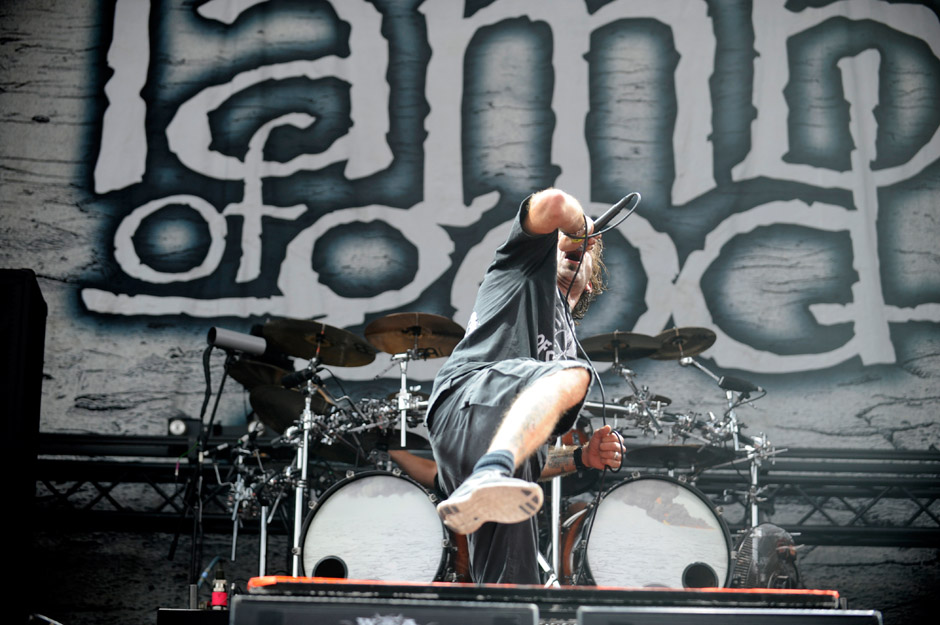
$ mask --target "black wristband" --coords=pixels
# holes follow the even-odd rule
[[[583,447],[579,447],[574,450],[573,455],[573,460],[576,470],[580,472],[587,468],[583,461],[582,457],[583,451]]]

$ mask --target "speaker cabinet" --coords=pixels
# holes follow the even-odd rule
[[[426,600],[366,599],[362,600],[318,597],[261,597],[239,594],[232,601],[232,625],[345,625],[356,624],[383,625],[524,625],[538,625],[538,607],[534,604],[520,604]]]
[[[156,625],[229,625],[230,614],[228,610],[222,610],[218,611],[199,609],[183,609],[161,608],[157,610],[157,618]]]
[[[5,589],[12,605],[5,606],[5,613],[13,616],[12,622],[25,622],[29,612],[34,610],[31,579],[38,572],[38,565],[32,562],[32,521],[36,488],[36,473],[47,306],[42,297],[34,272],[27,269],[0,269],[0,290],[3,300],[0,310],[0,413],[3,419],[2,452],[3,460],[2,470],[6,480],[7,535],[15,537],[9,544],[5,560],[11,564]]]
[[[577,625],[882,625],[881,614],[876,611],[859,611],[816,609],[740,608],[647,607],[584,607],[577,609]]]

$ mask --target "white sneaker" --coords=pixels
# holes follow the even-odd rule
[[[543,491],[537,484],[503,475],[500,471],[493,469],[474,473],[457,488],[451,496],[437,506],[437,511],[446,526],[458,534],[468,534],[477,530],[482,524],[490,521],[509,524],[524,521],[535,515],[543,504]]]

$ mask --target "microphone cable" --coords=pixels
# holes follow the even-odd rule
[[[587,247],[589,239],[598,237],[616,228],[634,213],[642,198],[637,191],[629,194],[608,210],[595,223],[595,227],[600,226],[601,230],[587,235],[587,216],[583,214],[584,228],[585,235],[582,242],[581,254],[573,276],[577,276],[583,264],[584,255],[588,253]],[[585,550],[576,572],[572,571],[573,583],[580,584],[586,567],[586,549],[593,527],[593,522],[603,494],[602,488],[598,488],[584,520],[583,533],[580,541]],[[587,363],[594,377],[597,381],[601,396],[602,410],[602,427],[607,425],[606,394],[602,380],[594,364],[581,344],[573,325],[573,319],[569,312],[566,316],[570,332],[575,343],[577,353],[581,355]],[[622,469],[625,455],[621,452],[621,465],[614,469],[605,464],[597,481],[602,487],[608,471],[617,475]],[[616,213],[623,209],[632,200],[633,204],[626,214],[614,224],[604,227]],[[565,294],[566,305],[574,284],[573,277]],[[620,440],[622,450],[624,450],[624,439],[621,433],[613,430]]]

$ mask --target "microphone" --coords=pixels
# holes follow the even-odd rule
[[[308,367],[302,370],[287,374],[281,378],[280,382],[283,387],[288,388],[294,388],[302,385],[315,376],[319,369],[313,369]]]
[[[594,232],[597,233],[602,229],[635,198],[636,202],[630,212],[632,212],[638,206],[640,199],[640,193],[634,192],[624,197],[606,211],[594,221]]]
[[[267,345],[265,339],[242,333],[216,327],[209,328],[207,339],[207,343],[212,346],[219,347],[226,350],[237,351],[253,355],[261,355],[265,352]]]
[[[744,379],[730,376],[721,376],[718,381],[718,386],[723,389],[741,393],[760,392],[764,392],[764,389]]]
[[[233,442],[227,442],[219,444],[207,451],[210,455],[232,449],[253,445],[255,441],[263,429],[255,429],[250,432],[243,435]]]

